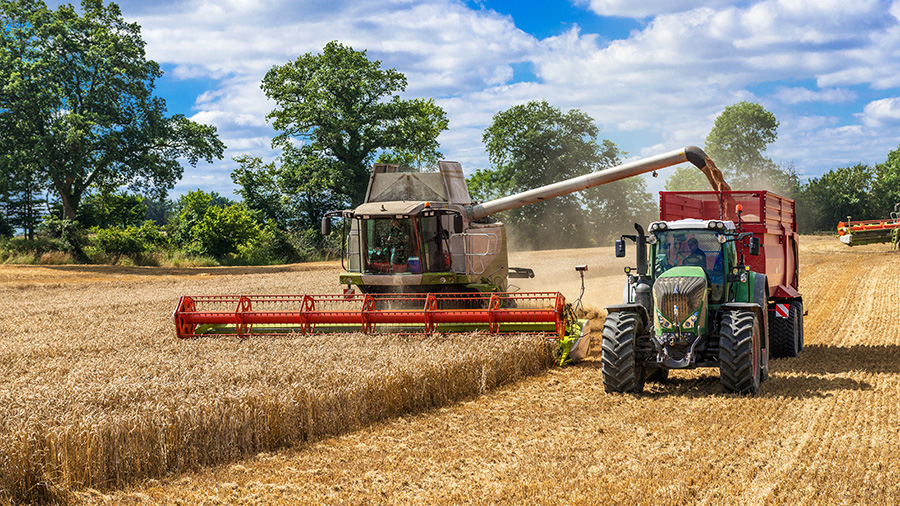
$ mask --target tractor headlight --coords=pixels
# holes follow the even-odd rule
[[[675,327],[673,323],[666,319],[661,312],[657,309],[657,314],[658,318],[657,319],[659,323],[660,328],[668,330],[672,329]]]
[[[682,328],[687,329],[692,329],[696,327],[697,321],[699,317],[700,312],[699,310],[694,313],[686,320],[682,323]]]
[[[652,245],[657,243],[658,241],[656,235],[652,235],[652,234],[647,237],[647,242]]]
[[[723,244],[728,241],[726,236],[721,234],[717,234],[716,237],[717,241],[721,244]]]

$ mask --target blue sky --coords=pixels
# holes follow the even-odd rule
[[[160,63],[167,74],[157,82],[157,93],[167,100],[170,113],[183,113],[197,121],[216,125],[228,149],[224,160],[187,169],[174,194],[197,188],[234,196],[229,174],[235,166],[231,157],[246,153],[272,159],[279,155],[268,146],[274,132],[264,119],[273,106],[259,89],[259,81],[271,66],[291,61],[303,53],[319,51],[328,41],[338,40],[406,74],[409,81],[407,97],[431,97],[446,110],[451,124],[439,139],[446,159],[461,161],[467,173],[489,166],[480,138],[495,113],[516,104],[543,99],[562,109],[580,108],[596,120],[603,138],[610,139],[632,156],[645,156],[689,145],[701,146],[716,117],[726,106],[742,100],[759,102],[780,120],[779,137],[766,153],[778,163],[791,164],[805,177],[815,177],[832,168],[858,163],[879,164],[900,142],[900,1],[792,0],[727,1],[648,0],[549,0],[537,3],[508,0],[333,0],[328,3],[280,0],[122,0],[123,17],[141,25],[149,57]],[[649,182],[651,190],[659,190],[667,174]]]

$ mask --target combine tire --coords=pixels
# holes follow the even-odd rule
[[[608,315],[605,321],[602,336],[602,350],[601,354],[603,382],[606,391],[618,393],[633,392],[638,393],[643,391],[644,381],[644,368],[636,366],[637,337],[643,333],[643,323],[638,314],[630,312],[613,312]]]
[[[770,324],[770,354],[771,358],[775,358],[796,357],[802,348],[802,324],[800,320],[802,316],[801,306],[799,302],[793,301],[789,303],[788,314],[788,318],[783,318],[776,316],[773,312],[769,320]]]
[[[760,325],[753,311],[739,311],[727,311],[723,314],[720,329],[719,357],[720,379],[724,393],[754,394],[758,392],[760,382],[761,358],[759,353]]]

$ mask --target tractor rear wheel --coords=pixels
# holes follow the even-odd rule
[[[760,327],[756,314],[752,311],[736,310],[723,312],[720,328],[719,357],[720,377],[723,393],[729,393],[754,394],[758,392],[760,381],[761,362],[759,342],[761,338]]]
[[[608,315],[605,321],[602,336],[602,349],[601,353],[603,382],[606,391],[619,393],[632,392],[638,393],[643,391],[645,373],[644,368],[637,365],[637,339],[643,332],[643,323],[638,313],[628,312],[613,312]]]
[[[775,358],[796,357],[802,347],[801,335],[799,317],[800,312],[796,306],[797,302],[793,301],[788,304],[788,318],[783,318],[775,315],[773,312],[769,320],[770,326],[770,357]]]

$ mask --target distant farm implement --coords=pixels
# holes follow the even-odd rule
[[[846,222],[839,222],[837,229],[840,240],[849,246],[883,243],[891,243],[895,249],[900,248],[900,202],[894,206],[894,211],[890,213],[890,219],[851,221],[849,216]]]

